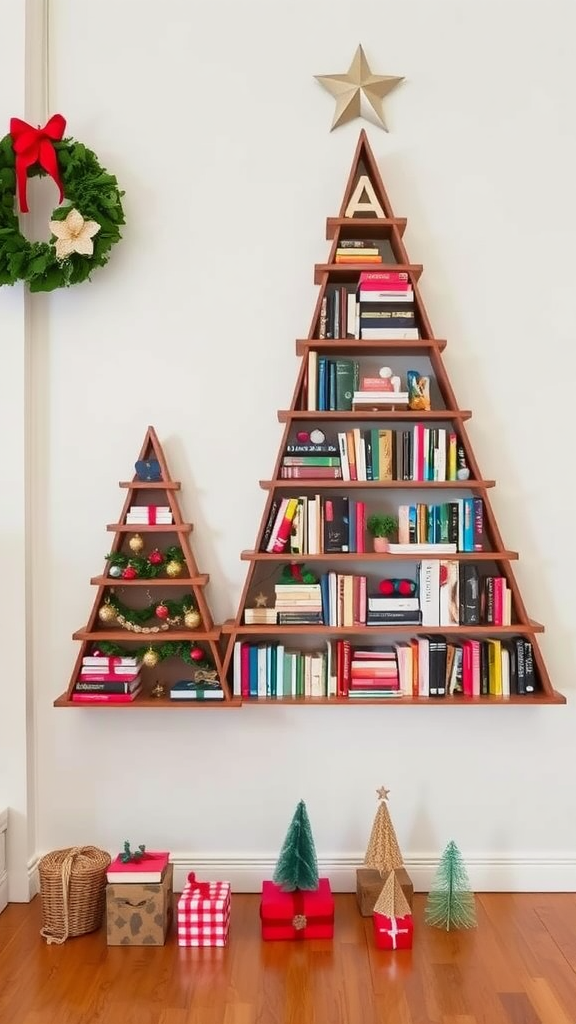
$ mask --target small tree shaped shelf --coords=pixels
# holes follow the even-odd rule
[[[189,539],[193,526],[183,521],[176,495],[181,483],[171,479],[164,453],[153,427],[149,427],[140,452],[133,479],[119,484],[127,494],[118,522],[106,527],[114,536],[103,573],[90,579],[97,591],[87,625],[73,634],[73,639],[82,641],[67,691],[54,702],[56,707],[95,708],[144,708],[237,707],[242,702],[233,699],[223,672],[221,649],[221,626],[215,625],[204,591],[210,576],[199,572]],[[139,672],[138,693],[133,699],[109,693],[101,694],[97,685],[84,683],[81,691],[76,690],[80,675],[100,675],[99,667],[86,669],[86,659],[93,657],[137,657]],[[171,685],[180,680],[189,680],[195,693],[202,694],[220,684],[223,693],[220,697],[175,699],[170,697]],[[153,472],[146,474],[145,463],[152,464]]]
[[[536,638],[544,629],[528,615],[510,564],[519,556],[504,545],[488,495],[496,481],[483,478],[464,426],[472,413],[459,407],[441,356],[447,342],[435,337],[418,285],[423,267],[410,261],[403,240],[407,220],[394,215],[365,132],[360,133],[339,216],[328,218],[326,236],[332,243],[327,261],[314,267],[319,292],[308,337],[295,342],[300,365],[290,407],[277,413],[285,427],[272,478],[260,482],[267,495],[254,550],[241,553],[249,565],[236,617],[222,628],[230,636],[223,667],[233,695],[258,704],[361,704],[462,706],[566,703],[551,683]],[[410,647],[410,668],[396,692],[385,692],[375,678],[360,696],[346,672],[346,660],[377,646],[396,648],[401,682],[400,649]],[[393,610],[378,600],[380,586],[409,575],[419,584],[419,617],[385,615]],[[394,513],[399,518],[399,537],[386,554],[373,552],[364,530],[370,512]],[[423,559],[440,595],[444,573],[454,584],[450,610],[436,621],[421,606]],[[393,373],[398,381],[414,372],[431,392],[426,402],[397,384],[392,390],[408,393],[399,402],[372,400],[371,391],[382,392],[378,379]],[[499,593],[500,608],[461,604],[475,580],[484,597]],[[434,683],[446,685],[431,688],[432,670],[421,666],[434,650]],[[465,528],[474,534],[473,545],[459,534]],[[299,584],[289,598],[290,572]],[[387,608],[368,622],[367,610]],[[339,393],[339,373],[344,374],[345,389]]]

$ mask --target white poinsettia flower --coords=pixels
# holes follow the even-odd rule
[[[55,246],[57,259],[65,259],[73,253],[89,256],[93,255],[93,236],[97,234],[101,227],[96,221],[86,221],[76,209],[72,209],[63,221],[50,221],[50,228],[56,239]]]

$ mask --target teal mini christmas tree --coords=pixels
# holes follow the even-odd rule
[[[287,833],[278,859],[273,877],[273,881],[285,891],[306,890],[317,890],[319,882],[317,858],[315,846],[310,823],[305,803],[301,800],[297,807]]]
[[[460,851],[454,841],[450,841],[445,849],[437,869],[427,901],[425,915],[426,924],[447,930],[476,927],[475,901]]]

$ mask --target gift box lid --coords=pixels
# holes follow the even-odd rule
[[[230,898],[231,888],[230,883],[226,881],[206,882],[200,882],[195,879],[194,873],[190,873],[179,901],[179,908],[188,908],[192,910],[200,910],[207,907],[215,910],[223,909]]]
[[[320,878],[318,888],[314,890],[297,890],[289,892],[284,891],[272,881],[264,881],[262,886],[261,917],[265,920],[271,916],[276,920],[285,919],[288,923],[293,919],[296,907],[299,914],[314,919],[331,917],[334,912],[334,901],[328,878]]]

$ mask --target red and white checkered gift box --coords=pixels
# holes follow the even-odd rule
[[[194,873],[190,873],[185,888],[178,900],[177,913],[178,946],[225,946],[228,940],[231,900],[231,888],[229,882],[197,882]]]

